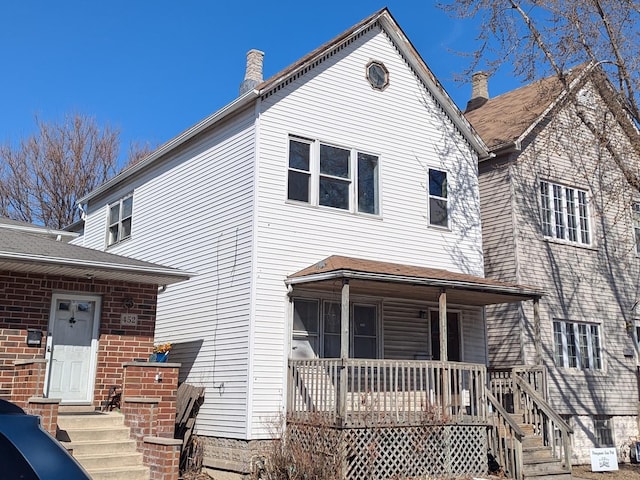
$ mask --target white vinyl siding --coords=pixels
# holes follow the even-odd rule
[[[111,252],[181,269],[193,274],[190,280],[169,286],[158,295],[156,334],[156,342],[173,342],[171,360],[182,363],[180,380],[204,386],[206,399],[198,415],[198,434],[243,439],[247,437],[247,425],[252,264],[254,153],[253,109],[222,123],[214,133],[194,140],[177,151],[151,174],[144,175],[126,188],[135,188],[135,234],[130,240],[109,247]],[[104,248],[105,206],[115,200],[106,199],[99,203],[90,203],[85,233],[86,241],[94,248]],[[113,193],[116,200],[124,194],[118,192]],[[103,231],[100,236],[93,235],[96,229]]]
[[[286,360],[291,348],[281,340],[290,338],[290,325],[282,322],[290,314],[284,277],[334,254],[439,268],[479,275],[483,274],[476,156],[429,94],[424,90],[385,34],[375,27],[302,76],[261,100],[257,222],[256,309],[253,345],[254,358],[253,421],[252,431],[255,439],[269,435],[264,418],[274,418],[284,407]],[[343,210],[287,200],[290,144],[291,139],[321,143],[375,155],[379,158],[379,215],[355,215]],[[428,203],[425,184],[429,169],[426,164],[448,171],[448,194],[461,200],[449,206],[449,231],[430,228],[427,221]],[[383,62],[392,80],[383,92],[372,89],[363,72],[371,58]]]

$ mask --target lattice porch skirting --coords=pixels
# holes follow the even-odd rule
[[[323,435],[319,436],[311,425],[289,424],[288,429],[289,439],[304,447],[315,451],[326,448],[343,456],[342,462],[346,480],[384,480],[392,478],[441,477],[472,475],[482,475],[487,473],[487,442],[486,427],[478,425],[412,426],[394,427],[340,428],[320,427],[325,430]],[[318,445],[321,436],[326,445]]]

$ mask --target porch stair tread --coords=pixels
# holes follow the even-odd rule
[[[99,412],[77,414],[67,414],[58,416],[57,438],[64,447],[71,451],[75,459],[82,465],[93,480],[150,480],[150,469],[143,465],[143,455],[136,451],[136,442],[130,439],[130,430],[124,423],[124,416],[116,412],[103,413]]]

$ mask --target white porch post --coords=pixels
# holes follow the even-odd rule
[[[341,297],[341,351],[341,358],[344,360],[348,359],[349,355],[349,282],[347,278],[343,282]]]
[[[348,373],[347,362],[349,355],[349,283],[348,279],[344,279],[341,294],[341,359],[342,367],[340,371],[340,377],[338,393],[338,417],[344,421],[346,412],[347,382]]]
[[[441,289],[439,296],[439,321],[440,343],[440,360],[444,362],[448,361],[447,340],[447,310],[446,289]]]

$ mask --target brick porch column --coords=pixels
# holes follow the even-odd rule
[[[179,363],[135,362],[123,363],[124,373],[122,392],[121,410],[125,417],[125,423],[131,430],[132,438],[136,440],[138,451],[143,454],[145,464],[150,467],[151,480],[177,480],[179,476],[179,461],[181,441],[174,441],[175,418]]]
[[[22,360],[14,362],[14,374],[12,384],[11,401],[20,407],[26,410],[29,404],[29,399],[33,397],[43,397],[46,366],[46,359],[42,358],[38,359]]]

